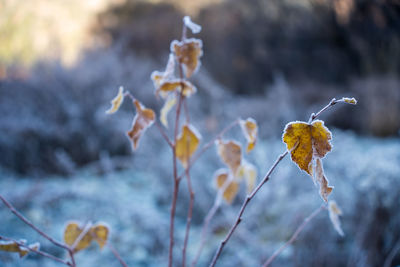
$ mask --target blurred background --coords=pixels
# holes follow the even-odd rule
[[[188,101],[193,124],[203,135],[203,145],[237,117],[253,117],[259,123],[259,140],[254,152],[244,157],[256,166],[261,177],[285,148],[280,139],[285,124],[290,121],[307,120],[311,112],[317,111],[333,97],[355,97],[360,104],[338,106],[321,117],[332,131],[334,148],[324,162],[326,175],[335,188],[331,196],[343,210],[342,224],[346,236],[340,237],[330,224],[327,213],[320,214],[305,230],[294,244],[283,252],[272,266],[384,266],[400,266],[400,37],[400,2],[396,0],[202,0],[193,1],[173,0],[52,0],[0,0],[0,192],[39,227],[61,240],[63,227],[67,221],[106,221],[112,228],[111,241],[130,266],[162,266],[167,263],[169,214],[172,185],[171,153],[155,127],[149,129],[135,154],[125,134],[131,125],[134,110],[129,100],[116,115],[106,116],[106,111],[119,86],[123,86],[144,103],[158,112],[163,103],[155,98],[150,75],[153,70],[163,70],[168,58],[170,41],[180,38],[183,15],[189,15],[204,28],[198,36],[203,42],[202,67],[192,80],[199,92]],[[289,238],[303,219],[322,203],[317,189],[309,178],[286,158],[246,211],[243,221],[222,255],[218,266],[258,266]],[[216,191],[212,179],[214,171],[223,166],[212,147],[194,167],[192,177],[196,193],[196,200],[188,256],[192,260],[199,244],[202,221],[213,203]],[[209,238],[198,266],[207,266],[219,242],[229,229],[245,196],[245,187],[231,205],[223,205],[211,224]],[[0,210],[0,235],[42,242],[42,249],[62,257],[63,253],[38,236],[1,205]],[[95,245],[77,255],[78,266],[119,266],[107,248],[102,252]],[[183,182],[180,192],[176,223],[177,239],[176,264],[180,264],[189,195]],[[0,266],[59,266],[49,260],[32,255],[21,260],[15,255],[0,252]],[[243,140],[238,127],[225,136]]]

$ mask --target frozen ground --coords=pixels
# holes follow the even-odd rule
[[[130,266],[165,266],[167,257],[170,198],[172,188],[169,152],[166,147],[153,140],[150,135],[132,158],[108,159],[80,170],[71,177],[45,177],[41,178],[17,177],[3,171],[0,175],[0,192],[40,228],[61,241],[64,224],[71,220],[99,222],[108,222],[112,230],[111,241]],[[381,266],[395,243],[400,237],[400,216],[399,212],[400,196],[400,140],[359,137],[351,132],[333,131],[334,148],[324,161],[326,174],[331,184],[335,186],[331,199],[335,199],[345,212],[342,220],[345,237],[340,237],[334,230],[325,212],[319,215],[305,230],[294,245],[284,251],[272,266]],[[303,219],[323,202],[310,178],[300,171],[289,159],[285,158],[245,212],[243,221],[224,250],[218,266],[258,266],[290,236]],[[215,157],[215,149],[211,148],[193,169],[193,181],[196,194],[195,214],[189,244],[189,258],[193,258],[199,242],[202,219],[213,203],[215,193],[212,180],[213,172],[222,165]],[[198,266],[207,266],[219,242],[229,228],[246,193],[243,187],[241,193],[232,206],[224,205],[212,222],[211,228],[212,232]],[[25,238],[30,242],[41,241],[41,249],[63,257],[63,252],[53,246],[17,219],[4,206],[0,206],[0,234],[15,238]],[[258,166],[260,178],[284,149],[284,145],[278,139],[261,140],[248,160]],[[94,243],[90,248],[77,254],[77,266],[118,266],[118,263],[106,247],[102,252]],[[188,196],[185,182],[181,186],[176,222],[177,235],[176,258],[179,263],[186,218]],[[61,266],[51,261],[32,255],[20,260],[17,256],[0,252],[0,266],[8,267]],[[399,254],[393,263],[400,264]],[[149,151],[158,151],[154,155]],[[143,144],[150,144],[147,148]]]

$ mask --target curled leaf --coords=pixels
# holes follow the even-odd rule
[[[175,91],[182,92],[182,96],[189,97],[197,91],[196,87],[191,83],[188,81],[177,79],[173,79],[171,80],[163,80],[160,85],[156,90],[156,95],[160,94],[162,98],[166,98],[169,94],[171,92]]]
[[[171,44],[171,50],[176,56],[179,63],[183,64],[186,77],[188,78],[192,76],[196,72],[200,66],[200,58],[203,54],[202,49],[202,41],[194,38],[189,38],[191,39],[186,39],[180,42],[181,41],[174,40]]]
[[[246,151],[248,153],[252,150],[254,149],[256,142],[258,132],[258,128],[257,124],[255,120],[251,118],[249,118],[245,120],[240,120],[240,125],[242,132],[244,135],[248,143]]]
[[[241,148],[240,144],[234,141],[227,141],[217,140],[216,142],[218,155],[221,159],[230,169],[235,176],[236,174],[238,169],[241,164],[242,160],[242,155]]]
[[[237,177],[245,180],[247,189],[247,193],[250,194],[253,190],[255,186],[257,175],[257,170],[255,166],[247,162],[244,162],[239,168],[238,170]]]
[[[317,157],[314,169],[314,181],[318,182],[320,190],[320,195],[325,202],[327,202],[329,194],[332,192],[333,188],[333,187],[328,185],[328,181],[324,173],[324,172],[321,159]]]
[[[341,222],[340,224],[339,216],[342,215],[342,212],[340,208],[339,208],[334,200],[330,200],[328,205],[329,217],[331,222],[334,227],[334,229],[340,234],[338,235],[344,236],[344,233],[341,227]]]
[[[132,143],[132,146],[134,150],[137,148],[139,140],[142,135],[147,129],[149,127],[154,123],[155,119],[155,114],[153,110],[151,109],[145,108],[139,101],[135,100],[134,99],[134,103],[137,112],[133,120],[132,126],[131,130],[127,132],[127,134]]]
[[[306,171],[312,177],[312,161],[316,158],[323,158],[331,149],[331,132],[324,125],[323,121],[317,120],[310,124],[303,122],[291,122],[286,125],[283,136],[283,142],[287,144],[287,148],[291,153],[291,159],[298,165],[300,169]]]
[[[219,169],[214,175],[214,179],[216,183],[217,188],[223,190],[224,187],[225,189],[223,195],[224,200],[229,204],[231,204],[238,192],[239,188],[239,183],[236,181],[234,181],[233,177],[231,177],[229,170],[225,169]]]
[[[117,95],[114,99],[111,100],[111,108],[106,111],[106,114],[111,114],[117,112],[123,102],[124,98],[124,92],[123,94],[124,88],[122,87],[123,86],[119,87],[119,91]]]
[[[166,127],[168,127],[168,121],[167,116],[170,111],[174,106],[176,103],[176,98],[174,95],[170,95],[165,102],[163,107],[162,108],[160,112],[160,120],[162,124]]]
[[[201,26],[191,21],[191,18],[189,16],[185,16],[183,19],[183,21],[186,27],[190,29],[194,35],[195,34],[196,34],[200,32],[202,28],[201,27]]]
[[[201,138],[201,136],[193,126],[189,125],[184,125],[182,128],[181,132],[178,137],[175,147],[175,150],[176,156],[180,161],[185,168],[189,167],[188,166],[189,161],[191,157],[197,149]]]

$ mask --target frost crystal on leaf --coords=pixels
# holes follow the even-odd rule
[[[117,95],[114,99],[111,100],[111,104],[112,104],[111,108],[106,111],[106,114],[111,114],[117,112],[120,107],[124,99],[124,95],[123,93],[124,89],[121,85],[119,88],[119,91]]]

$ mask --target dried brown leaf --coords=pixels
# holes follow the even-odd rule
[[[229,140],[231,141],[227,141],[217,140],[216,144],[217,146],[217,150],[218,154],[221,159],[230,169],[234,175],[235,176],[240,165],[241,165],[242,159],[241,145],[235,141]]]
[[[230,205],[236,196],[239,190],[239,184],[236,180],[235,182],[234,180],[229,171],[230,170],[224,169],[219,169],[214,175],[214,179],[216,183],[217,188],[223,190],[224,187],[225,189],[223,195],[224,200]]]
[[[333,187],[328,185],[328,181],[324,173],[322,162],[320,158],[317,158],[316,161],[314,169],[315,169],[314,174],[314,182],[316,181],[319,185],[320,191],[320,195],[325,202],[327,202],[329,194],[332,192],[333,188]]]
[[[132,126],[131,130],[127,132],[127,134],[132,143],[132,146],[134,150],[137,148],[138,144],[140,138],[147,129],[149,127],[154,123],[155,119],[155,114],[153,110],[151,109],[145,108],[139,101],[135,100],[134,99],[134,103],[137,112],[133,120]]]
[[[334,228],[339,234],[339,235],[344,236],[344,233],[341,227],[341,225],[339,217],[340,216],[342,215],[342,211],[341,210],[338,206],[334,200],[330,200],[328,205],[329,217]]]
[[[183,64],[186,77],[189,78],[199,69],[200,65],[200,58],[203,54],[202,49],[202,41],[194,38],[186,39],[181,41],[174,40],[171,44],[171,51],[175,54],[177,59],[179,63]]]
[[[257,124],[255,120],[251,118],[249,118],[245,120],[240,120],[240,126],[243,133],[248,143],[246,151],[248,153],[252,150],[253,150],[255,146],[258,133],[258,128]]]

